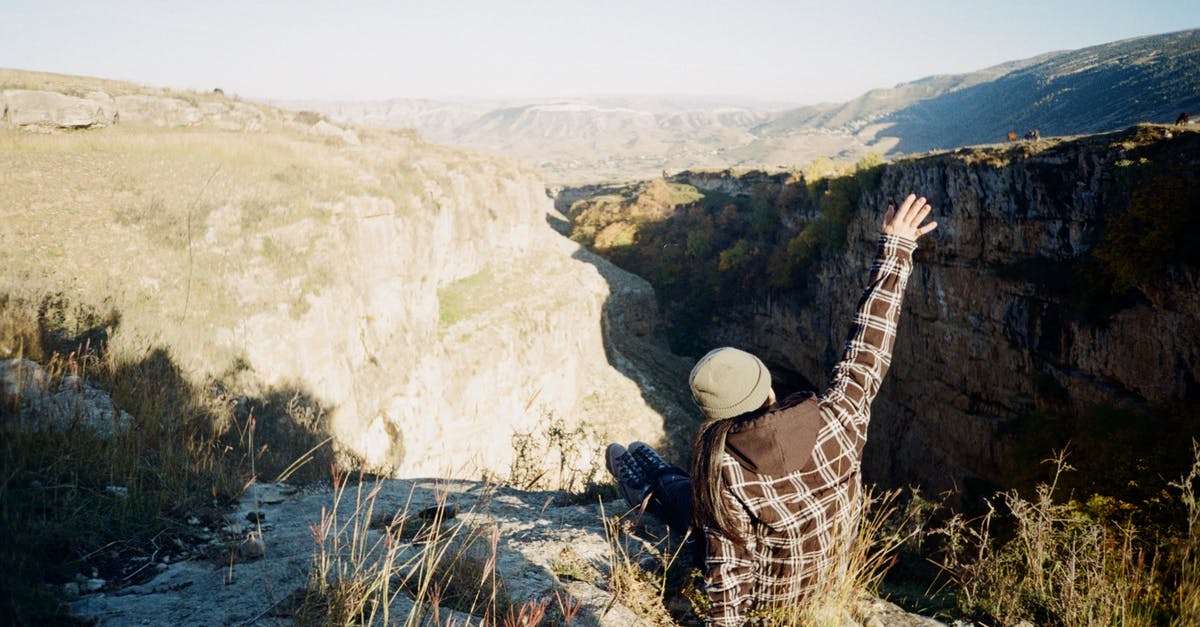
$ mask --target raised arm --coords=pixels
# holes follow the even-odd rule
[[[835,366],[830,386],[819,398],[819,403],[833,413],[838,422],[853,434],[859,445],[864,442],[871,406],[890,363],[903,294],[912,266],[912,254],[918,238],[936,228],[936,222],[920,225],[932,210],[924,198],[909,195],[898,210],[891,205],[886,212],[876,254],[871,270],[870,282],[860,301],[840,360]]]

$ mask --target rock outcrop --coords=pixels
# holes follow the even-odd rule
[[[120,123],[146,124],[167,128],[206,126],[227,131],[262,131],[267,127],[268,115],[259,106],[224,99],[213,95],[181,97],[162,94],[124,94],[113,97],[103,91],[90,91],[82,96],[74,96],[54,91],[19,89],[5,89],[0,100],[0,120],[17,127],[40,130],[99,128]],[[345,132],[339,129],[338,135],[343,136]]]
[[[267,115],[257,106],[210,95],[201,100],[196,98],[188,99],[170,96],[132,94],[116,96],[116,106],[122,122],[145,123],[161,127],[184,127],[205,125],[228,131],[265,131]]]
[[[35,362],[24,359],[0,359],[0,408],[15,408],[6,419],[15,422],[7,426],[36,431],[51,429],[62,431],[76,429],[90,432],[102,438],[111,438],[129,428],[133,417],[117,407],[108,393],[92,385],[77,375],[67,374],[56,377],[48,376],[44,369]]]
[[[82,98],[55,92],[34,90],[3,90],[3,114],[0,118],[15,126],[47,128],[80,128],[106,126],[116,122],[118,115],[116,106],[112,98],[103,92],[90,92]]]

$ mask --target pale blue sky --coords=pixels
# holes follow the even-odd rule
[[[1055,50],[1072,49],[1130,37],[1200,27],[1200,7],[1195,0],[1094,1],[1010,0],[995,2],[924,0],[889,2],[741,0],[737,2],[576,0],[427,0],[423,1],[207,0],[203,2],[0,0],[0,66],[122,79],[154,85],[208,90],[214,87],[249,98],[373,99],[395,97],[511,98],[649,94],[721,96],[800,103],[847,100],[871,88],[888,86],[934,74],[963,72]]]

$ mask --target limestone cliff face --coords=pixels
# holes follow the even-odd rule
[[[1098,405],[1140,408],[1196,398],[1200,373],[1200,278],[1194,270],[1178,267],[1144,284],[1122,303],[1100,303],[1104,313],[1089,312],[1079,304],[1079,284],[1100,280],[1079,263],[1102,236],[1113,209],[1107,201],[1124,168],[1148,164],[1194,171],[1200,161],[1194,134],[1163,141],[1151,149],[1136,148],[1127,133],[1057,143],[1044,140],[1036,149],[965,150],[892,163],[884,170],[879,187],[865,191],[849,227],[845,253],[824,259],[816,269],[811,297],[800,303],[778,298],[741,308],[706,330],[713,343],[733,343],[753,348],[774,364],[794,370],[818,386],[825,385],[867,276],[884,205],[912,191],[928,196],[940,226],[916,253],[916,267],[908,287],[892,367],[875,405],[864,467],[873,480],[899,484],[916,481],[937,489],[983,480],[985,485],[1005,485],[1014,441],[1009,432],[1014,419],[1051,406],[1083,411]]]
[[[274,381],[298,380],[334,407],[332,430],[340,443],[369,463],[402,475],[475,476],[482,470],[505,472],[512,457],[513,432],[539,431],[551,417],[623,438],[659,438],[662,427],[660,415],[642,402],[637,386],[609,365],[605,339],[624,333],[653,337],[653,325],[611,313],[628,307],[653,311],[653,292],[646,283],[626,274],[623,283],[607,282],[594,265],[570,257],[579,249],[550,230],[544,219],[550,201],[534,177],[510,178],[487,168],[447,170],[427,179],[424,211],[400,216],[388,203],[366,198],[349,200],[335,210],[325,251],[316,253],[338,280],[318,295],[307,298],[307,311],[296,318],[266,306],[246,320],[242,346],[254,369]],[[620,414],[598,414],[583,401],[592,395],[619,398]],[[229,328],[220,337],[235,343],[244,331]]]

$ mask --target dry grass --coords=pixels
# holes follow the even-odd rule
[[[20,398],[8,398],[0,409],[0,532],[7,540],[2,547],[4,568],[0,574],[0,623],[35,624],[64,620],[54,594],[45,585],[70,582],[81,572],[93,572],[116,585],[136,583],[154,570],[129,570],[135,556],[145,561],[154,551],[151,544],[172,545],[171,538],[190,544],[191,527],[182,522],[191,517],[216,526],[223,510],[257,474],[276,476],[286,471],[299,479],[312,470],[291,465],[297,459],[329,460],[328,446],[320,446],[319,425],[297,423],[280,402],[269,411],[267,397],[246,397],[239,409],[215,382],[207,387],[191,383],[165,349],[157,349],[134,355],[111,349],[108,340],[118,313],[102,314],[55,299],[0,295],[0,359],[27,358],[42,364],[53,387],[66,375],[74,375],[109,393],[115,405],[133,416],[131,426],[109,438],[77,423],[65,429],[35,429],[39,409]],[[294,399],[291,411],[312,412],[298,397],[281,390],[278,397]]]
[[[503,625],[509,627],[532,627],[548,620],[565,624],[573,620],[581,606],[559,591],[552,606],[550,599],[514,599],[498,569],[499,529],[496,525],[477,526],[467,523],[443,492],[435,506],[416,510],[411,498],[398,513],[379,515],[374,511],[383,482],[368,483],[361,475],[352,489],[345,473],[334,473],[335,500],[312,531],[316,546],[308,587],[299,598],[293,617],[297,625]],[[349,489],[354,493],[345,518],[339,512]]]
[[[145,93],[148,88],[124,81],[41,72],[0,68],[0,90],[21,89],[53,91],[76,97],[81,97],[92,91],[102,91],[111,96],[128,95]],[[219,100],[223,98],[210,93],[206,94],[165,90],[158,90],[169,96],[185,96],[198,99]]]
[[[689,566],[685,562],[686,539],[664,537],[651,542],[643,531],[636,528],[634,521],[629,515],[606,516],[602,506],[601,511],[608,548],[607,557],[607,589],[615,601],[626,607],[649,625],[668,626],[679,624],[666,605],[671,597],[680,593]]]
[[[1180,498],[1187,512],[1185,533],[1176,546],[1172,547],[1177,558],[1177,577],[1174,594],[1168,601],[1177,610],[1172,622],[1173,627],[1180,627],[1200,624],[1200,501],[1197,497],[1197,489],[1200,485],[1200,445],[1193,441],[1194,461],[1189,473],[1170,485],[1180,491]]]
[[[946,538],[941,565],[956,589],[960,611],[989,623],[1012,624],[1027,620],[1039,625],[1195,625],[1200,594],[1200,577],[1197,570],[1196,527],[1200,519],[1194,494],[1195,485],[1200,478],[1200,448],[1191,472],[1173,485],[1179,492],[1187,513],[1187,533],[1178,539],[1168,531],[1152,538],[1130,524],[1095,519],[1074,501],[1060,502],[1056,490],[1061,473],[1071,471],[1063,453],[1051,461],[1057,469],[1053,482],[1039,486],[1031,501],[1014,492],[1005,493],[1000,503],[1008,514],[1001,516],[993,506],[981,519],[971,522],[957,515],[937,532]]]

